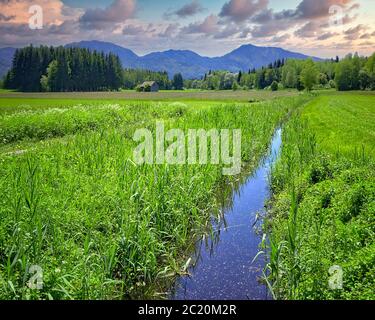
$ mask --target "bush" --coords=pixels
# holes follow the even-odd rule
[[[271,85],[271,90],[273,91],[277,91],[278,89],[278,82],[274,81],[273,81]]]
[[[330,88],[333,88],[331,89],[336,88],[336,84],[334,80],[330,80],[329,83]]]
[[[319,76],[319,84],[323,86],[327,84],[328,82],[328,78],[326,74],[322,73],[320,73]]]
[[[146,92],[151,92],[151,86],[148,84],[147,83],[144,87],[143,91]]]

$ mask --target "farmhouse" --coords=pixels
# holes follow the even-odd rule
[[[147,81],[145,82],[139,86],[139,91],[146,92],[158,92],[159,90],[159,85],[154,81]]]

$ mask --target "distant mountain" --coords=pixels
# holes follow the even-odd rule
[[[0,78],[2,78],[8,71],[11,67],[14,54],[16,50],[17,49],[13,48],[8,47],[6,48],[0,48]]]
[[[166,70],[171,78],[172,76],[177,73],[181,72],[184,78],[192,78],[201,77],[205,73],[211,69],[218,69],[217,66],[213,62],[211,58],[201,56],[192,51],[182,50],[167,50],[169,51],[151,53],[145,56],[141,57],[137,66],[137,67],[147,69],[154,70],[152,71]]]
[[[193,51],[185,50],[171,50],[160,52],[155,52],[142,56],[138,56],[130,50],[110,43],[97,41],[85,41],[67,45],[71,47],[78,47],[107,52],[113,52],[119,56],[124,68],[141,68],[156,71],[167,71],[171,78],[175,73],[181,72],[185,78],[197,78],[201,77],[210,70],[226,70],[234,72],[242,71],[246,71],[253,68],[259,68],[280,59],[294,58],[295,59],[307,59],[309,56],[274,47],[259,47],[252,45],[244,45],[233,51],[221,57],[215,57],[213,58],[201,56]],[[313,57],[315,61],[321,59]]]
[[[73,47],[86,48],[107,53],[111,52],[119,56],[124,68],[139,68],[157,71],[167,71],[171,78],[175,73],[181,72],[184,78],[197,78],[201,77],[210,70],[227,70],[232,72],[245,71],[254,68],[259,68],[280,59],[287,59],[291,58],[298,59],[305,59],[309,56],[274,47],[260,47],[252,45],[244,45],[233,51],[223,56],[213,58],[201,56],[193,51],[185,50],[171,50],[160,52],[154,52],[140,57],[130,50],[109,42],[93,41],[82,41],[80,42],[67,44],[66,47]],[[10,51],[7,51],[3,54],[2,50],[10,49],[16,50],[12,48],[0,49],[0,62],[4,61],[4,71],[0,72],[1,77],[9,67],[11,63]],[[321,59],[313,57],[314,61]]]
[[[227,67],[224,69],[233,71],[246,70],[253,68],[257,68],[256,69],[274,62],[279,59],[306,59],[310,57],[303,54],[288,51],[281,48],[273,47],[259,47],[252,45],[243,45],[237,49],[225,55],[218,60]],[[314,60],[321,60],[321,59],[313,57]]]
[[[86,48],[92,50],[101,51],[105,53],[111,52],[118,55],[124,68],[138,68],[156,71],[167,71],[171,78],[176,73],[181,72],[185,78],[192,78],[201,76],[210,69],[216,70],[222,68],[217,68],[217,64],[214,63],[211,58],[203,57],[192,51],[186,50],[170,50],[162,52],[154,52],[140,57],[130,50],[107,42],[93,41],[83,41],[81,42],[68,44],[66,47],[73,47]]]

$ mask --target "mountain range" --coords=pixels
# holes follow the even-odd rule
[[[77,47],[107,53],[111,52],[119,56],[124,68],[138,68],[156,71],[167,71],[170,77],[177,73],[182,73],[183,77],[191,79],[201,77],[210,70],[225,70],[233,72],[244,71],[255,68],[256,69],[274,62],[279,59],[307,59],[309,56],[275,47],[263,47],[255,46],[250,44],[241,46],[233,51],[220,57],[205,57],[189,50],[171,50],[160,52],[153,52],[143,56],[139,56],[129,49],[108,42],[96,41],[83,41],[67,44],[66,47]],[[15,48],[0,48],[0,78],[9,70],[15,50]],[[315,60],[322,60],[315,57],[311,57]]]
[[[4,76],[11,67],[14,54],[16,50],[15,48],[7,47],[5,48],[0,48],[0,79]]]

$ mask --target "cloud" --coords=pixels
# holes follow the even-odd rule
[[[361,49],[361,54],[369,54],[370,48],[363,49],[359,44],[374,40],[375,34],[372,30],[366,30],[366,26],[358,27],[356,11],[359,7],[359,0],[298,0],[294,8],[278,11],[271,8],[269,0],[223,0],[223,4],[216,14],[209,14],[203,19],[198,19],[181,23],[182,19],[192,17],[206,10],[202,6],[205,2],[198,0],[184,0],[185,5],[171,9],[168,14],[177,21],[157,21],[157,12],[153,23],[139,20],[135,18],[138,11],[137,0],[111,0],[107,8],[86,9],[71,7],[64,4],[65,0],[0,0],[0,22],[1,46],[22,46],[30,43],[37,44],[59,45],[84,39],[110,41],[143,53],[151,51],[173,48],[179,49],[184,48],[198,51],[205,54],[213,55],[250,41],[258,45],[272,45],[272,43],[284,43],[286,48],[297,51],[301,49],[314,55],[340,54]],[[30,16],[27,9],[35,2],[42,6],[44,13],[44,25],[42,30],[30,30],[28,24]],[[333,5],[340,5],[343,9],[343,26],[331,27],[329,8]],[[339,43],[337,51],[334,43]],[[330,39],[333,41],[318,42]],[[144,10],[151,10],[144,6]]]
[[[303,0],[297,7],[295,11],[295,16],[301,19],[314,19],[319,18],[326,17],[330,15],[330,9],[334,6],[340,6],[344,10],[351,10],[356,9],[358,4],[355,4],[350,7],[347,6],[355,1],[353,0]]]
[[[342,18],[342,24],[345,25],[346,25],[354,21],[358,18],[358,14],[354,14],[356,15],[351,16],[347,14]]]
[[[339,35],[339,33],[333,32],[327,32],[325,33],[324,33],[316,38],[318,39],[316,40],[320,40],[321,41],[326,40]]]
[[[269,21],[274,18],[273,14],[273,10],[269,9],[265,9],[256,15],[250,20],[255,23],[261,23],[259,24],[265,23]]]
[[[26,37],[30,35],[30,29],[28,25],[24,24],[0,24],[0,34],[2,34],[2,37],[7,35],[11,35],[19,37]]]
[[[224,4],[219,15],[222,17],[227,18],[235,22],[242,22],[249,19],[262,10],[267,8],[269,0],[231,0]]]
[[[165,38],[172,38],[178,32],[179,28],[179,23],[173,23],[165,25],[166,24],[159,25],[155,25],[152,23],[146,24],[136,21],[131,22],[133,23],[128,24],[123,27],[121,32],[123,35],[135,37],[135,39],[152,38],[156,38],[160,37]]]
[[[294,35],[301,38],[310,38],[315,37],[317,36],[317,32],[320,28],[320,27],[319,23],[315,22],[311,21],[313,22],[309,22],[295,32]]]
[[[29,19],[33,15],[29,13],[29,7],[35,4],[35,0],[0,0],[0,13],[1,11],[0,22],[1,46],[23,46],[31,43],[36,44],[54,44],[72,40],[79,30],[78,21],[79,17],[83,14],[83,10],[78,8],[73,8],[67,7],[61,0],[38,0],[37,3],[43,10],[43,29],[35,30],[30,29],[29,24]]]
[[[344,30],[345,39],[348,40],[356,40],[360,38],[361,34],[361,32],[367,29],[365,25],[360,24],[355,27],[351,28],[350,28],[345,31]]]
[[[49,28],[44,30],[44,31],[47,37],[50,34],[55,35],[59,35],[72,36],[75,34],[79,33],[79,25],[77,21],[75,20],[66,20],[60,25],[52,25],[48,27]]]
[[[332,13],[332,6],[341,6],[343,18],[342,20],[343,24],[347,24],[353,21],[357,17],[351,15],[351,11],[359,7],[355,0],[302,0],[295,9],[284,10],[277,12],[267,7],[252,16],[251,21],[254,25],[251,31],[253,37],[258,38],[267,38],[272,36],[276,36],[279,32],[297,28],[293,35],[299,38],[316,38],[320,34],[329,32],[324,30],[330,27],[330,21]]]
[[[194,0],[192,2],[187,4],[176,10],[172,12],[166,13],[166,15],[164,16],[169,17],[175,15],[180,18],[185,18],[196,15],[197,14],[204,11],[205,9],[198,1]]]
[[[238,33],[243,32],[236,24],[229,24],[214,35],[214,38],[217,39],[224,39],[229,38]]]
[[[80,19],[82,26],[89,29],[97,29],[114,28],[117,23],[123,22],[130,18],[134,17],[136,9],[136,0],[115,0],[111,5],[104,9],[99,8],[93,9],[88,9]]]
[[[373,48],[375,44],[375,42],[370,41],[366,41],[361,43],[360,42],[359,46],[364,47],[366,47]]]
[[[273,19],[268,22],[269,23],[260,24],[255,26],[251,29],[251,33],[254,38],[265,38],[277,35],[279,32],[288,30],[295,25],[294,21],[292,24],[289,20],[277,20]]]
[[[10,16],[7,16],[0,13],[0,21],[4,21],[7,22],[15,18],[15,17],[14,15]]]
[[[219,31],[218,20],[219,22],[219,20],[217,16],[212,14],[212,15],[206,17],[204,21],[200,22],[192,23],[182,29],[182,33],[191,34],[200,34],[198,33],[205,34],[213,34]]]
[[[180,25],[177,23],[172,23],[168,25],[163,32],[160,33],[159,36],[165,38],[172,38],[178,33]]]
[[[289,39],[290,39],[291,35],[289,34],[283,34],[285,35],[277,36],[274,37],[269,41],[277,43],[282,43]]]
[[[147,29],[140,25],[127,25],[122,29],[122,33],[125,35],[134,36],[141,35],[147,32]]]
[[[43,19],[44,25],[48,25],[53,24],[57,25],[62,24],[65,20],[77,19],[82,12],[82,9],[71,9],[67,15],[67,8],[62,1],[58,0],[38,0],[37,2],[33,0],[0,0],[0,21],[7,23],[18,24],[28,24],[30,16],[29,9],[32,5],[38,4],[43,10]]]
[[[372,37],[372,35],[368,33],[364,33],[366,34],[362,34],[360,37],[360,39],[365,40],[371,39]]]
[[[348,29],[343,33],[347,35],[357,34],[363,30],[365,30],[365,26],[361,24],[360,24],[355,27]]]

